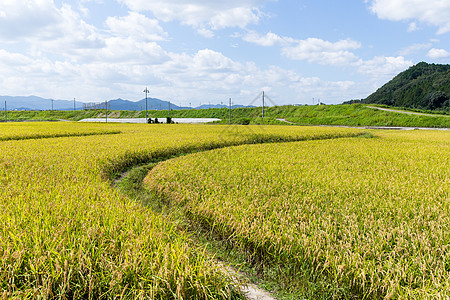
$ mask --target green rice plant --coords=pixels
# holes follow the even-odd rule
[[[338,139],[240,146],[199,153],[166,161],[153,168],[145,180],[148,189],[174,204],[182,207],[187,218],[220,236],[232,247],[241,251],[253,267],[258,269],[262,276],[274,279],[280,288],[308,298],[422,299],[429,298],[443,299],[450,297],[450,230],[450,133],[435,131],[376,131],[373,139]]]

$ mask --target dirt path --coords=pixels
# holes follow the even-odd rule
[[[260,288],[256,285],[248,282],[245,275],[234,268],[232,266],[226,265],[222,262],[216,261],[220,269],[234,278],[238,281],[242,281],[247,282],[240,285],[240,289],[244,294],[245,298],[249,300],[277,300],[270,293]]]
[[[416,112],[406,111],[391,109],[384,108],[372,106],[366,106],[366,107],[379,110],[392,112],[408,114],[415,115],[427,116],[436,117],[444,116],[445,117],[450,117],[449,115],[434,114],[420,113]]]
[[[276,300],[276,299],[272,297],[269,293],[263,290],[258,288],[257,286],[252,284],[249,284],[244,287],[241,287],[242,291],[244,292],[245,296],[248,300]]]

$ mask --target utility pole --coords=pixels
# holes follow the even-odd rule
[[[168,104],[169,108],[168,106],[169,110],[168,113],[169,115],[169,119],[170,117],[171,104],[170,100]]]
[[[76,106],[75,97],[74,100],[74,112],[76,110]]]
[[[232,102],[231,98],[229,98],[229,125],[231,125],[231,116]]]
[[[149,92],[147,88],[147,86],[143,92],[145,92],[146,96],[146,123],[148,123],[148,111],[147,100],[147,96]]]
[[[7,121],[7,103],[5,99],[5,124]]]
[[[54,100],[52,99],[51,101],[52,105],[52,109],[51,109],[53,112],[53,106]]]
[[[264,118],[264,106],[265,102],[264,104],[265,100],[265,94],[263,90],[262,97],[262,118]]]
[[[106,109],[105,118],[107,124],[108,118],[108,102],[106,99],[105,104],[105,111]]]

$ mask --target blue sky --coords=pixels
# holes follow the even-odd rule
[[[32,95],[57,99],[76,99],[85,103],[120,98],[136,101],[144,97],[143,89],[147,86],[152,97],[168,100],[180,105],[228,102],[229,97],[237,104],[249,104],[263,89],[275,104],[312,104],[318,101],[329,104],[366,97],[400,72],[421,61],[445,64],[450,63],[450,0],[359,0],[343,1],[321,0],[240,0],[217,1],[189,0],[1,0],[0,5],[0,95]]]

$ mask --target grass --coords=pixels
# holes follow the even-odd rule
[[[238,108],[232,110],[232,123],[239,124],[256,124],[287,125],[286,122],[279,121],[276,119],[285,119],[299,125],[331,125],[354,126],[389,126],[412,127],[450,127],[450,119],[446,116],[425,116],[409,115],[392,112],[374,110],[361,104],[355,104],[351,105],[333,105],[311,106],[281,106],[267,107],[265,110],[265,119],[261,118],[261,108]],[[228,109],[224,108],[220,109],[194,110],[183,110],[170,112],[173,117],[211,117],[223,119],[222,124],[228,124]],[[164,117],[168,113],[155,111],[150,113],[151,116]]]
[[[449,240],[450,154],[450,133],[425,131],[391,132],[377,131],[372,139],[338,139],[289,143],[240,146],[200,153],[167,161],[152,169],[145,181],[150,192],[181,208],[189,219],[222,240],[228,250],[246,258],[248,268],[254,270],[258,277],[270,280],[272,287],[302,298],[377,299],[446,298],[450,296]]]
[[[289,124],[276,119],[285,119],[298,125],[330,125],[353,126],[433,127],[450,128],[450,119],[445,115],[426,116],[410,115],[392,112],[382,111],[372,109],[360,104],[353,104],[351,105],[332,105],[310,106],[279,106],[267,107],[265,110],[265,119],[261,118],[262,111],[260,107],[252,108],[236,108],[232,110],[232,124],[256,124],[287,125]],[[86,118],[105,117],[105,111],[49,111],[29,112],[26,111],[22,112],[9,112],[10,119],[21,120],[52,120],[65,119],[77,121]],[[228,124],[229,112],[228,108],[212,108],[214,109],[190,110],[174,110],[170,112],[171,117],[176,118],[217,118],[222,119],[221,124]],[[145,118],[145,111],[110,111],[108,115],[111,118]],[[166,118],[168,115],[168,111],[149,110],[148,113],[150,118]]]
[[[445,116],[428,116],[408,115],[399,113],[383,111],[378,111],[359,104],[351,105],[327,106],[311,107],[307,107],[292,113],[292,116],[286,115],[287,120],[300,124],[307,125],[334,125],[357,126],[377,126],[410,127],[450,127],[450,120]]]

